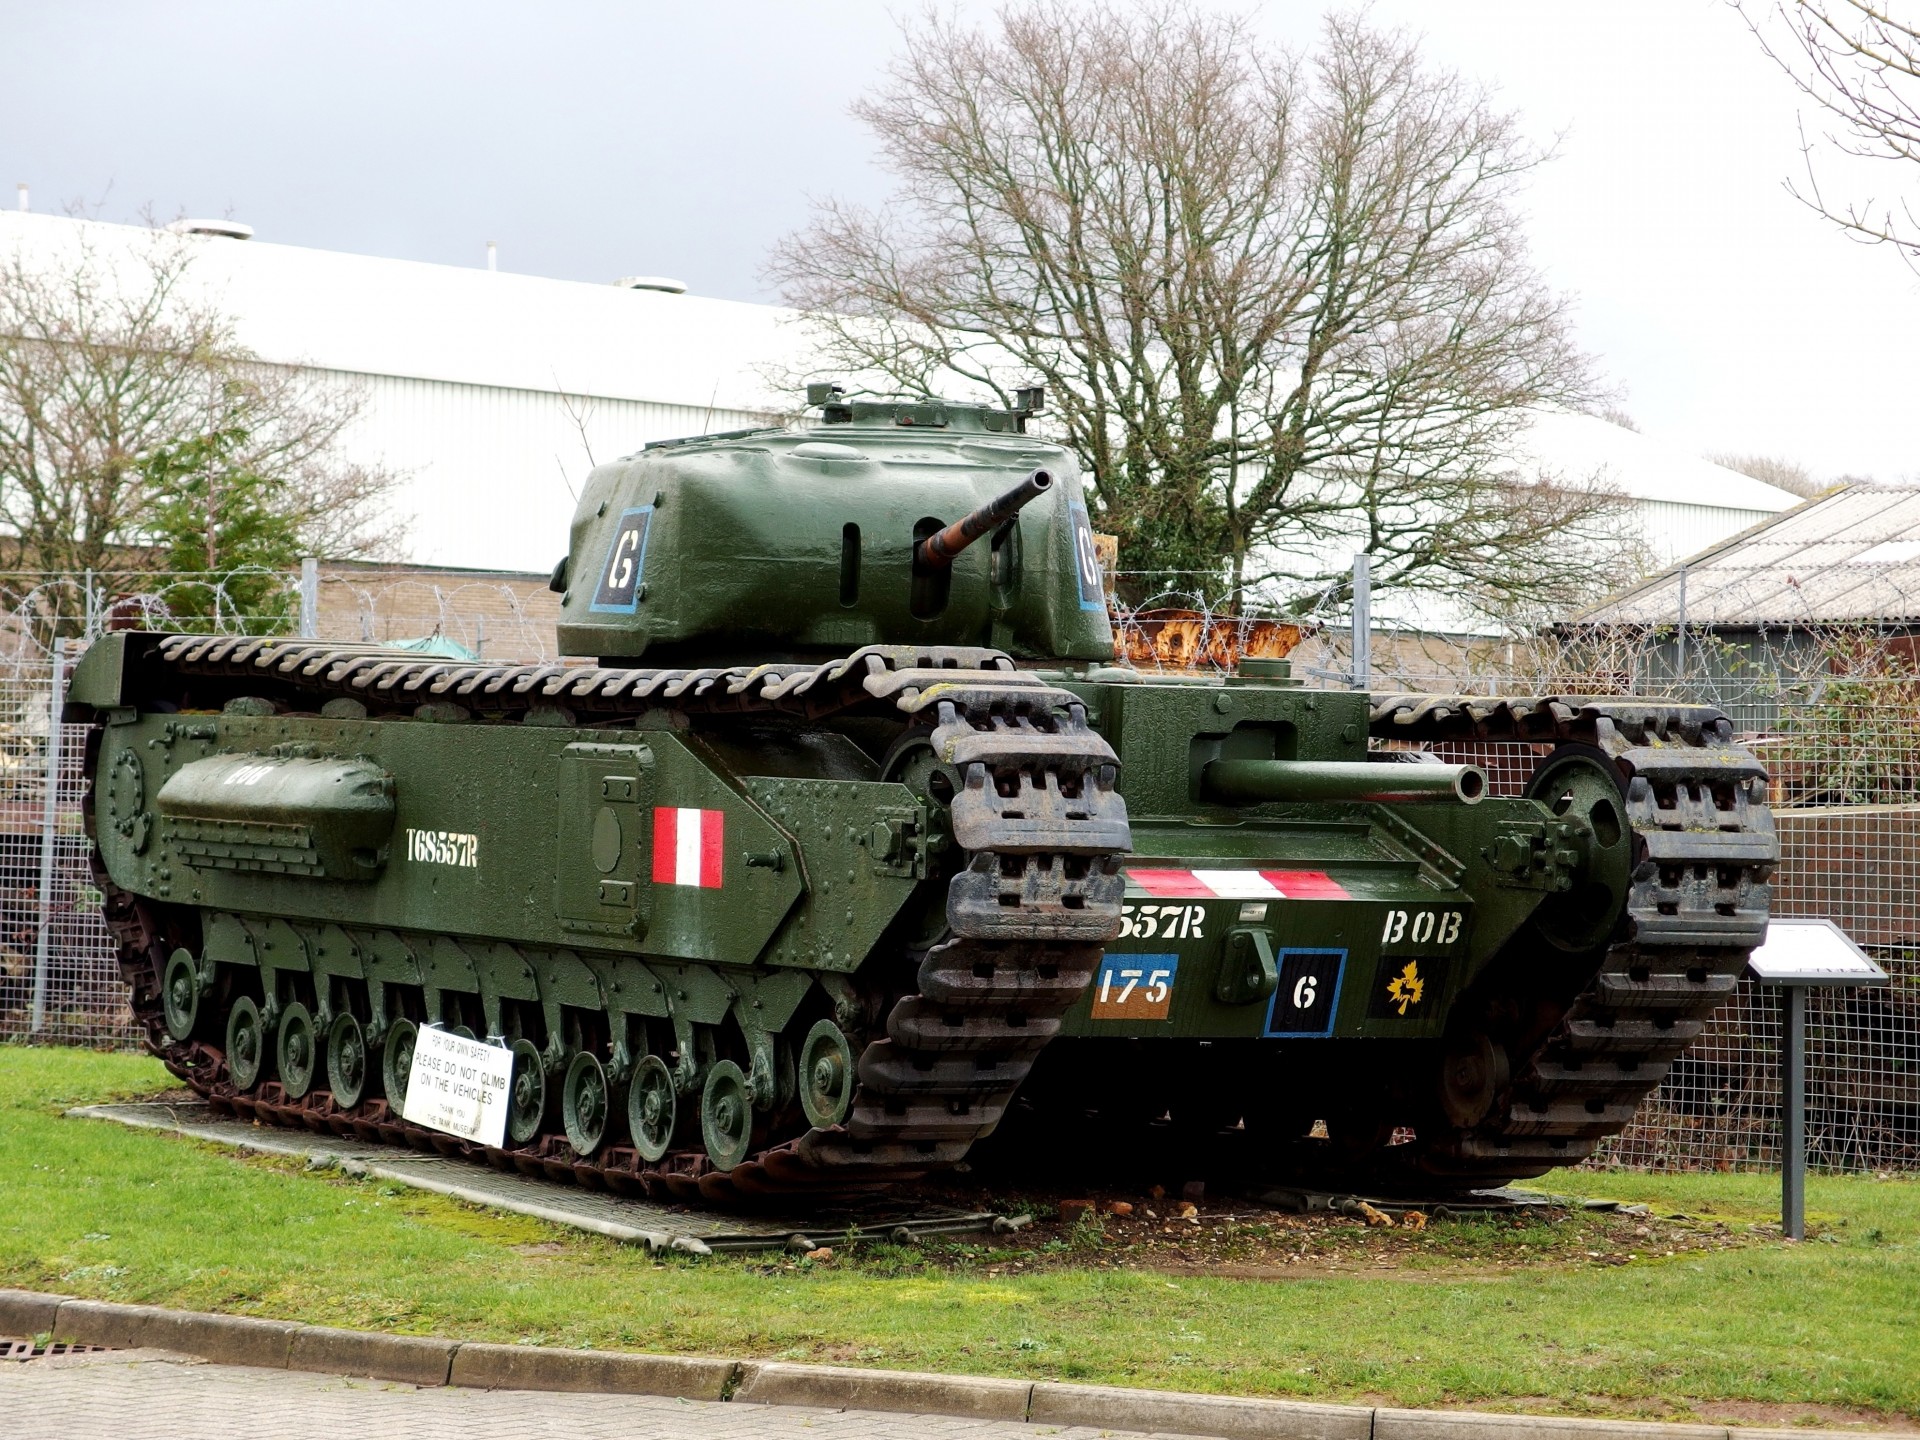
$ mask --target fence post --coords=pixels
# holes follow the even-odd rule
[[[1364,690],[1369,687],[1371,667],[1370,656],[1370,555],[1362,551],[1353,557],[1352,576],[1353,601],[1352,606],[1352,667],[1354,688]]]
[[[58,798],[61,768],[62,720],[66,639],[55,638],[53,648],[45,786],[41,829],[38,896],[39,908],[30,1033],[38,1034],[44,1026],[48,983],[52,912],[52,886],[58,814]]]
[[[318,590],[319,580],[318,561],[316,557],[304,557],[301,562],[299,634],[302,638],[313,638],[317,636],[318,622]]]
[[[1677,616],[1677,642],[1675,680],[1676,687],[1684,698],[1686,654],[1687,602],[1687,566],[1681,565],[1678,576]]]

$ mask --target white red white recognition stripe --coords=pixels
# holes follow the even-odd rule
[[[1152,896],[1171,899],[1194,898],[1325,900],[1350,899],[1349,893],[1323,871],[1228,869],[1142,869],[1129,867],[1126,873],[1131,883]]]
[[[724,811],[710,809],[658,807],[654,808],[653,879],[655,883],[710,888],[722,887]]]

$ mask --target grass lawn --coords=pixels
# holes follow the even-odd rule
[[[1809,1418],[1882,1424],[1920,1413],[1920,1181],[1815,1177],[1808,1202],[1815,1239],[1791,1246],[1750,1230],[1778,1213],[1772,1176],[1556,1173],[1540,1184],[1559,1193],[1598,1193],[1725,1224],[1726,1241],[1666,1253],[1657,1235],[1637,1259],[1608,1244],[1594,1221],[1437,1223],[1418,1235],[1367,1230],[1331,1221],[1298,1242],[1335,1262],[1221,1275],[1130,1247],[1086,1224],[1015,1252],[975,1244],[914,1252],[884,1247],[817,1265],[776,1258],[654,1259],[636,1248],[458,1202],[96,1122],[60,1118],[64,1106],[156,1091],[168,1083],[158,1063],[144,1058],[0,1046],[0,1283],[95,1297],[477,1339],[778,1358],[1332,1400],[1784,1422]]]

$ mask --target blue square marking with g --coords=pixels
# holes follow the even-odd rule
[[[648,505],[624,510],[617,523],[590,608],[593,612],[631,614],[637,610],[653,507]]]
[[[1086,506],[1083,502],[1075,501],[1068,505],[1074,549],[1080,608],[1084,610],[1105,610],[1107,606],[1103,575]]]
[[[1265,1033],[1268,1037],[1325,1038],[1332,1034],[1347,952],[1343,949],[1283,949],[1277,959],[1278,982],[1269,1005]]]

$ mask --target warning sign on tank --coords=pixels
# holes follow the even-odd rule
[[[437,1027],[423,1027],[418,1031],[403,1110],[405,1119],[461,1138],[493,1146],[504,1143],[513,1054],[506,1048],[459,1036]]]

